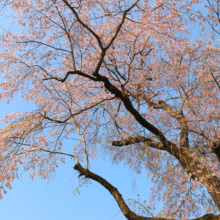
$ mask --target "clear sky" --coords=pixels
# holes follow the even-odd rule
[[[28,173],[21,172],[21,176],[12,183],[12,190],[8,190],[8,193],[4,195],[2,200],[0,200],[0,207],[1,219],[8,220],[65,220],[111,220],[121,220],[125,219],[115,201],[109,192],[96,182],[92,181],[91,180],[87,187],[85,184],[80,190],[80,194],[73,195],[72,191],[77,187],[79,182],[77,172],[72,169],[75,163],[68,158],[66,158],[66,164],[60,164],[60,165],[50,181],[39,179],[41,178],[36,178],[32,181]],[[138,199],[137,194],[140,194],[140,201],[147,200],[150,187],[152,187],[150,180],[146,178],[146,174],[145,172],[139,175],[134,175],[130,169],[122,164],[112,166],[108,158],[101,157],[94,160],[90,160],[90,170],[105,178],[118,189],[125,199],[129,199],[133,198]],[[5,115],[11,112],[24,111],[28,111],[34,108],[33,104],[23,102],[18,94],[12,103],[8,104],[4,102],[0,102],[0,120]]]
[[[28,176],[28,173],[21,172],[20,177],[13,182],[12,187],[0,202],[0,218],[3,220],[85,220],[123,220],[125,219],[111,194],[99,184],[91,180],[87,187],[83,186],[80,190],[80,194],[73,195],[72,191],[78,186],[78,174],[71,168],[76,164],[66,157],[66,164],[60,164],[51,180],[49,181],[36,178],[32,181]],[[145,172],[139,175],[134,175],[130,169],[122,164],[112,166],[111,161],[107,158],[100,157],[90,161],[90,170],[103,177],[118,189],[124,199],[138,198],[136,194],[140,194],[140,201],[148,200],[150,191],[149,190],[152,186],[150,179],[147,178]],[[22,112],[34,109],[34,105],[29,103],[22,102],[19,94],[12,103],[0,102],[0,120],[5,115],[13,112],[20,111]],[[8,20],[1,20],[0,25],[7,29]],[[14,31],[13,27],[9,28]],[[158,209],[161,207],[159,204]]]
[[[79,182],[77,173],[71,168],[76,164],[66,157],[66,164],[60,164],[51,180],[49,181],[38,178],[33,179],[29,178],[29,174],[21,171],[19,179],[15,180],[12,185],[12,190],[8,190],[8,193],[4,195],[2,200],[0,200],[0,218],[4,220],[91,220],[121,220],[125,219],[111,194],[99,184],[93,181],[87,186],[80,187],[80,194],[73,195],[72,191],[77,187]],[[140,194],[140,201],[148,200],[149,190],[152,185],[149,179],[146,178],[146,172],[134,176],[133,171],[121,164],[112,166],[111,161],[107,158],[100,157],[90,161],[90,170],[105,178],[120,191],[124,199],[129,199],[133,198],[138,199],[137,194]],[[23,102],[19,93],[10,104],[6,104],[5,100],[0,102],[0,120],[3,116],[13,112],[25,112],[35,109],[34,104]],[[15,26],[8,26],[11,21],[9,17],[5,20],[1,18],[0,22],[1,30],[6,29],[10,29],[14,33],[20,30]],[[0,128],[4,125],[0,123]]]

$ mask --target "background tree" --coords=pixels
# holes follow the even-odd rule
[[[25,100],[35,102],[36,110],[24,113],[11,113],[4,118],[5,127],[0,130],[1,172],[0,180],[2,184],[0,189],[5,192],[5,187],[11,187],[11,182],[17,177],[20,165],[34,177],[50,178],[50,174],[56,169],[58,159],[65,163],[65,157],[71,157],[75,163],[74,169],[79,172],[79,177],[93,180],[99,183],[111,193],[127,219],[195,218],[199,218],[204,208],[208,214],[198,219],[209,219],[220,218],[217,214],[220,209],[220,185],[219,160],[220,156],[219,101],[220,96],[219,67],[219,1],[201,1],[197,0],[185,1],[172,0],[168,1],[148,1],[94,0],[83,1],[57,0],[10,1],[2,1],[2,13],[8,5],[14,12],[15,21],[22,29],[21,34],[14,34],[8,29],[0,37],[1,53],[0,69],[5,79],[1,84],[1,99],[12,100],[15,92],[21,92]],[[150,205],[153,206],[155,201],[165,201],[164,207],[158,215],[148,217],[140,216],[130,210],[119,191],[106,180],[93,172],[89,165],[89,158],[96,156],[106,151],[114,162],[122,161],[138,173],[144,168],[151,174],[155,186],[152,190]],[[72,147],[66,146],[64,140],[81,137],[80,141]]]

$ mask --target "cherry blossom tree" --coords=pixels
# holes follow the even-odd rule
[[[20,93],[25,100],[35,103],[36,109],[30,112],[13,112],[3,118],[6,127],[0,128],[0,171],[1,193],[7,193],[6,189],[11,187],[11,183],[18,175],[21,168],[30,173],[31,178],[38,176],[48,180],[51,173],[55,171],[58,161],[65,163],[65,157],[72,157],[74,168],[82,179],[90,179],[97,182],[111,193],[125,217],[131,220],[147,220],[195,218],[200,219],[219,219],[220,203],[220,72],[220,47],[219,40],[220,4],[219,0],[168,0],[94,0],[17,0],[5,1],[1,0],[2,16],[6,13],[5,8],[9,7],[13,12],[15,24],[19,26],[21,32],[16,34],[11,30],[4,30],[0,38],[0,69],[3,79],[0,85],[2,98],[10,102],[16,93]],[[138,174],[144,169],[149,173],[154,184],[149,204],[145,207],[155,207],[155,202],[164,201],[164,207],[158,215],[141,216],[131,210],[118,190],[105,179],[94,173],[89,165],[89,160],[98,156],[103,152],[107,153],[114,163],[123,162]],[[78,142],[72,140],[72,146],[65,146],[65,139],[71,140],[77,137]]]

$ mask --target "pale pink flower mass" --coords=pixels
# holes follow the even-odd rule
[[[219,42],[220,30],[220,14],[219,1],[193,0],[180,1],[176,0],[165,1],[102,0],[75,1],[63,0],[14,0],[8,1],[0,0],[1,6],[10,7],[14,14],[14,22],[19,26],[20,34],[7,30],[3,31],[0,37],[0,71],[2,78],[0,85],[0,100],[6,99],[9,103],[20,91],[24,100],[35,103],[36,108],[29,112],[20,113],[16,112],[9,113],[1,120],[6,125],[0,129],[0,197],[7,192],[5,188],[11,188],[11,182],[18,177],[19,168],[23,167],[25,171],[30,172],[30,177],[39,176],[43,179],[48,179],[58,166],[58,160],[65,164],[65,158],[70,157],[81,176],[99,182],[111,192],[125,217],[129,219],[140,219],[138,214],[132,213],[118,193],[105,185],[95,174],[90,172],[89,159],[104,153],[109,155],[112,163],[123,162],[138,174],[145,168],[155,185],[151,189],[152,193],[146,206],[154,208],[157,201],[164,201],[164,206],[157,217],[177,219],[196,218],[207,212],[217,214],[220,210],[220,71],[220,46]],[[65,140],[69,140],[67,148]]]

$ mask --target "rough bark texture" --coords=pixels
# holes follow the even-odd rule
[[[78,171],[80,173],[79,176],[83,176],[86,178],[87,178],[91,179],[101,184],[104,188],[108,190],[114,198],[123,214],[127,219],[132,220],[166,220],[166,218],[163,218],[147,217],[137,215],[133,212],[130,209],[127,205],[117,188],[116,188],[112,185],[106,180],[100,176],[88,170],[83,168],[78,162],[74,167],[74,169]],[[216,220],[220,219],[220,215],[207,214],[199,218],[192,220]]]
[[[219,194],[220,190],[220,183],[219,179],[215,176],[211,176],[210,173],[211,173],[207,167],[197,161],[196,161],[188,154],[186,149],[184,148],[179,148],[174,144],[170,142],[166,142],[169,143],[164,147],[158,142],[156,142],[148,138],[142,137],[132,137],[128,139],[121,141],[116,141],[112,142],[113,147],[114,146],[120,146],[138,143],[142,142],[146,144],[146,145],[159,150],[165,150],[172,155],[177,159],[184,170],[192,175],[191,178],[193,179],[197,178],[200,179],[204,179],[203,183],[214,200],[216,205],[220,211],[220,198]],[[216,151],[219,149],[215,147]]]
[[[156,108],[162,109],[168,113],[168,114],[177,119],[181,127],[181,142],[180,146],[178,146],[172,142],[168,140],[165,136],[159,129],[149,122],[136,110],[132,104],[128,95],[123,92],[123,87],[121,91],[111,83],[107,77],[101,75],[97,72],[93,74],[93,78],[87,74],[75,72],[71,74],[76,74],[94,81],[98,82],[103,82],[106,90],[113,94],[122,101],[125,107],[131,114],[136,120],[139,124],[148,130],[158,138],[159,142],[154,141],[148,138],[142,137],[131,137],[131,140],[125,140],[124,143],[114,142],[113,141],[113,145],[118,146],[127,145],[136,143],[141,142],[146,142],[146,145],[157,149],[166,151],[177,159],[182,167],[186,173],[190,173],[193,179],[203,179],[203,185],[205,186],[212,197],[219,211],[220,209],[220,195],[219,197],[220,189],[220,181],[216,176],[212,176],[210,170],[202,164],[192,158],[187,151],[189,147],[188,140],[188,136],[187,125],[182,111],[178,112],[173,111],[169,105],[161,101],[157,104],[151,102],[147,104]],[[214,153],[219,157],[218,148],[218,144],[217,147],[213,148]],[[69,74],[67,73],[63,82],[67,79]]]

